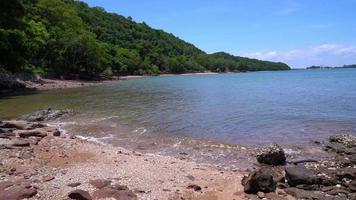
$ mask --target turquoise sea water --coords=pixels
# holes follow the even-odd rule
[[[84,136],[100,137],[107,140],[121,142],[126,138],[132,140],[132,134],[137,138],[150,138],[153,144],[160,140],[165,143],[167,139],[162,138],[184,138],[204,140],[232,144],[245,144],[257,146],[275,142],[283,144],[296,144],[324,138],[331,134],[339,132],[356,132],[356,69],[340,69],[338,70],[298,70],[275,72],[262,72],[231,74],[180,76],[167,76],[142,78],[90,87],[51,91],[1,98],[0,103],[0,118],[8,118],[27,113],[37,109],[49,107],[58,108],[71,108],[77,110],[82,114],[64,120],[70,129],[70,124],[82,125],[82,127],[71,127]]]

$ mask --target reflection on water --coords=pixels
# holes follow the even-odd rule
[[[335,132],[350,131],[356,131],[356,70],[352,69],[338,70],[303,70],[283,72],[267,72],[197,76],[180,76],[144,78],[91,87],[51,91],[28,95],[14,96],[0,99],[0,118],[9,118],[47,107],[76,109],[82,113],[74,118],[63,120],[69,122],[76,122],[75,126],[71,125],[65,126],[81,135],[98,138],[122,145],[135,144],[138,149],[160,149],[164,146],[171,147],[179,141],[194,139],[232,144],[262,145],[275,142],[291,146],[308,143],[312,140],[323,138]]]

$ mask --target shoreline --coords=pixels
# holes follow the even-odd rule
[[[196,163],[188,160],[185,156],[175,157],[152,154],[145,154],[110,145],[105,145],[80,139],[63,133],[59,133],[57,128],[53,127],[34,128],[34,130],[45,132],[46,136],[37,139],[37,144],[31,142],[27,145],[19,145],[32,140],[33,139],[18,139],[16,145],[12,140],[0,139],[2,150],[0,154],[2,162],[0,173],[0,186],[4,181],[22,186],[25,184],[37,191],[30,199],[66,199],[70,193],[77,189],[84,190],[95,196],[98,190],[101,190],[91,183],[97,181],[108,182],[125,187],[139,199],[190,199],[194,200],[217,199],[244,199],[243,187],[239,184],[246,173],[238,170],[227,170]],[[78,185],[74,187],[68,185]],[[27,191],[17,191],[22,193]],[[9,142],[4,145],[5,141]]]
[[[117,77],[112,80],[86,81],[88,80],[74,80],[54,79],[44,78],[40,77],[35,80],[23,80],[19,79],[13,80],[19,83],[18,88],[8,89],[0,89],[0,96],[4,96],[16,94],[20,94],[28,92],[32,92],[41,91],[61,89],[78,88],[83,87],[100,85],[108,83],[117,82],[133,79],[140,78],[155,77],[155,76],[145,75],[130,75],[124,76]],[[200,73],[196,73],[174,74],[160,74],[156,76],[185,76],[204,75],[213,75],[221,73],[209,72],[204,72]]]
[[[40,111],[9,121],[0,121],[0,198],[14,199],[105,199],[109,198],[133,200],[142,199],[172,200],[181,199],[189,200],[266,199],[320,199],[326,195],[333,199],[337,197],[355,197],[356,193],[356,167],[356,137],[351,135],[337,135],[330,137],[330,143],[318,142],[319,147],[331,155],[330,159],[308,159],[291,161],[289,155],[277,144],[258,149],[256,153],[250,153],[255,160],[255,165],[248,169],[244,170],[237,167],[231,169],[195,162],[188,153],[180,153],[175,156],[161,155],[157,153],[143,153],[118,146],[98,143],[75,136],[75,132],[67,132],[58,126],[52,126],[49,122],[75,113],[68,110],[55,110],[49,109]],[[235,159],[245,163],[246,158],[238,157],[229,159]]]

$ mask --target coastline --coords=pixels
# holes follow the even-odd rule
[[[36,192],[31,199],[66,199],[71,192],[78,189],[86,191],[93,195],[99,190],[91,183],[97,180],[106,181],[126,187],[139,199],[192,199],[196,200],[215,199],[245,199],[243,189],[240,183],[246,172],[215,168],[189,161],[183,155],[178,158],[153,154],[143,154],[118,147],[91,142],[61,133],[53,126],[33,129],[47,134],[42,138],[37,138],[37,144],[32,142],[28,145],[19,145],[21,140],[17,140],[17,145],[12,144],[6,139],[0,139],[2,143],[0,154],[2,162],[0,173],[0,182],[13,183],[19,185],[30,185]],[[33,141],[29,137],[21,142]],[[78,185],[74,187],[69,185]]]
[[[11,89],[0,89],[0,95],[4,96],[8,95],[21,93],[26,92],[40,91],[51,90],[61,89],[76,88],[82,87],[99,85],[107,83],[122,81],[133,79],[151,77],[155,77],[148,75],[130,75],[126,76],[115,77],[111,80],[90,81],[84,80],[71,80],[57,79],[53,79],[38,77],[33,80],[22,80],[17,78],[13,78],[12,82],[17,82],[18,83],[16,87]],[[160,74],[156,76],[183,76],[206,75],[214,75],[220,73],[210,72],[203,72],[201,73],[195,73],[173,74]],[[0,80],[0,81],[11,81],[9,80]]]
[[[245,171],[237,167],[229,169],[200,163],[191,160],[189,153],[180,153],[176,156],[143,153],[112,145],[94,142],[78,136],[73,132],[67,133],[58,126],[53,126],[50,122],[76,113],[69,110],[58,110],[46,109],[8,121],[0,121],[0,199],[83,199],[87,200],[98,199],[116,199],[135,200],[139,199],[188,200],[263,199],[324,199],[325,195],[333,199],[354,199],[356,192],[356,137],[348,134],[330,136],[330,143],[318,142],[319,148],[331,154],[329,159],[323,160],[304,159],[292,161],[287,153],[277,144],[258,149],[250,154],[255,158],[255,165]],[[245,158],[235,157],[241,162],[245,162]]]

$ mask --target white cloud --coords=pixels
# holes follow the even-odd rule
[[[336,66],[340,66],[346,64],[356,64],[356,45],[327,44],[323,44],[321,45],[315,46],[307,48],[295,49],[290,50],[286,51],[276,51],[258,52],[246,53],[241,56],[243,56],[265,60],[277,61],[284,62],[288,64],[294,68],[302,68],[314,65]]]

